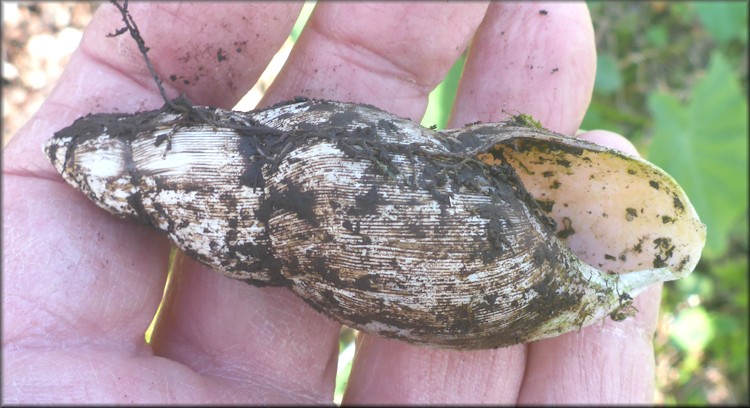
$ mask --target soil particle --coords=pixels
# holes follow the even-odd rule
[[[576,232],[575,230],[572,226],[572,222],[570,218],[566,217],[564,217],[562,221],[563,221],[563,229],[559,231],[556,235],[560,238],[563,239],[567,238],[572,235]]]
[[[627,208],[626,210],[626,214],[625,216],[627,221],[633,221],[638,215],[637,210],[634,208]]]
[[[378,189],[376,185],[372,185],[366,193],[355,196],[356,207],[350,208],[346,213],[350,215],[355,216],[378,215],[379,200]]]

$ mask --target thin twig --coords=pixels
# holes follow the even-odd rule
[[[125,33],[127,30],[138,46],[139,50],[143,56],[150,74],[155,81],[161,95],[166,104],[172,109],[178,111],[185,112],[190,109],[183,106],[179,106],[172,102],[167,96],[161,80],[157,74],[147,54],[149,50],[140,34],[139,30],[134,20],[128,10],[128,1],[126,0],[121,4],[115,0],[109,0],[120,11],[125,27],[119,29],[112,33],[106,35],[109,37],[115,37]]]

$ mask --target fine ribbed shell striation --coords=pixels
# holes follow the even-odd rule
[[[107,211],[152,225],[193,258],[227,275],[257,285],[287,286],[314,308],[347,325],[370,333],[432,346],[468,349],[502,347],[552,336],[580,328],[612,313],[620,319],[635,295],[651,283],[683,277],[696,266],[706,233],[683,191],[668,175],[648,162],[586,142],[513,123],[479,124],[439,133],[370,106],[307,99],[247,113],[197,107],[189,114],[161,110],[134,114],[92,114],[59,131],[45,146],[46,153],[63,178]]]

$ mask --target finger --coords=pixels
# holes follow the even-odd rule
[[[552,3],[496,3],[491,6],[485,19],[472,44],[462,76],[450,123],[453,127],[476,121],[498,121],[508,116],[521,113],[528,114],[552,131],[573,135],[578,128],[590,101],[594,83],[596,56],[592,25],[586,4]]]
[[[412,4],[344,4],[335,2],[318,4],[295,46],[285,66],[266,94],[261,104],[268,105],[297,95],[373,104],[401,116],[419,119],[425,111],[428,94],[447,72],[468,43],[486,8],[487,4],[453,5],[420,3]],[[347,403],[372,402],[375,395],[366,391],[372,387],[381,387],[376,383],[360,384],[355,381],[348,388],[361,391],[347,398]],[[371,367],[367,361],[378,356],[359,353],[358,362],[353,369],[353,378],[358,378],[358,372],[377,377],[379,373],[377,367]],[[309,353],[334,351],[338,332],[333,330],[328,337],[312,337],[303,331],[305,337],[311,338],[324,349],[310,349]],[[316,322],[328,321],[320,314]]]
[[[519,402],[531,404],[550,403],[557,404],[564,403],[649,403],[653,401],[654,377],[653,336],[657,322],[661,290],[661,284],[651,286],[635,298],[634,305],[638,311],[636,315],[621,322],[615,322],[608,318],[601,322],[585,328],[577,333],[569,333],[555,338],[534,342],[529,345],[528,363]],[[584,139],[636,155],[636,151],[632,144],[621,136],[606,131],[592,131],[579,135]]]
[[[463,351],[444,350],[412,345],[402,342],[359,334],[356,346],[356,353],[343,402],[345,404],[369,403],[380,404],[402,404],[406,402],[414,404],[476,404],[480,403],[507,404],[515,403],[521,383],[525,358],[524,345],[495,350]]]
[[[150,352],[144,345],[143,334],[151,319],[162,294],[168,250],[167,242],[144,227],[133,225],[110,216],[63,183],[41,154],[41,142],[79,115],[92,111],[128,111],[157,107],[163,104],[154,88],[147,85],[147,77],[135,63],[140,57],[125,38],[105,39],[106,34],[120,27],[120,17],[107,5],[98,11],[56,89],[40,110],[4,151],[4,231],[11,239],[5,241],[3,306],[12,312],[5,325],[4,345],[15,350],[26,348],[94,347],[131,356]],[[270,57],[287,34],[294,17],[287,14],[293,6],[285,4],[259,7],[265,12],[257,15],[254,4],[226,6],[226,17],[207,4],[170,3],[161,5],[133,4],[131,9],[150,45],[152,58],[162,49],[172,58],[185,57],[190,50],[209,50],[222,39],[234,45],[234,37],[226,33],[239,33],[255,42],[258,35],[279,38],[254,51],[240,53],[219,70],[227,73],[244,71],[252,65],[263,64],[257,55]],[[213,101],[224,98],[223,104],[231,104],[237,96],[228,84],[230,92],[224,97],[200,85],[188,93],[196,100]],[[210,27],[222,27],[218,34],[197,36],[184,32],[186,25],[185,15]],[[190,54],[189,64],[197,75],[203,62],[212,58]],[[177,65],[164,59],[157,66],[167,72]],[[269,30],[265,19],[280,21],[279,27]],[[255,74],[238,74],[245,80]],[[242,94],[238,80],[237,94]],[[170,92],[176,94],[177,86]]]
[[[257,400],[272,403],[296,401],[325,404],[332,400],[338,350],[337,337],[339,326],[334,322],[324,318],[285,288],[257,288],[240,281],[230,279],[187,259],[185,265],[173,279],[173,292],[167,301],[168,307],[161,309],[159,322],[155,328],[152,342],[155,354],[183,363],[197,372],[215,375],[252,385]]]
[[[525,364],[525,346],[473,352],[460,352],[441,350],[430,350],[401,344],[398,352],[389,351],[386,340],[371,339],[362,343],[357,353],[344,402],[355,402],[370,395],[382,398],[381,402],[409,401],[413,398],[424,398],[436,403],[446,401],[512,403],[517,399]],[[524,38],[525,29],[534,30],[533,21],[524,17],[522,9],[528,5],[518,6],[504,3],[491,5],[473,41],[453,112],[452,125],[460,125],[478,120],[497,120],[500,116],[505,102],[513,105],[514,97],[523,101],[521,93],[508,92],[503,98],[494,90],[502,85],[493,78],[499,71],[492,66],[502,64],[505,58],[522,58],[507,53],[499,54],[496,49],[503,47],[503,43],[497,44],[497,36],[492,34],[501,26],[516,26],[516,41],[530,47],[544,47],[546,44],[536,44],[538,37]],[[374,375],[369,372],[357,372],[356,365],[373,365],[380,368]],[[439,380],[419,382],[413,378],[425,378],[418,373],[437,373]],[[452,375],[458,371],[471,379],[472,388],[462,381],[463,375]],[[551,13],[562,6],[553,4],[548,7]],[[585,8],[576,12],[564,11],[572,16],[585,12]],[[518,44],[514,52],[519,52],[525,48]],[[527,23],[526,27],[517,21],[520,17]],[[535,115],[544,120],[543,116],[531,111]],[[544,64],[540,58],[538,64]],[[550,27],[552,31],[558,28]]]
[[[522,404],[647,404],[653,402],[655,369],[653,343],[654,328],[658,317],[661,283],[650,287],[635,298],[634,305],[638,311],[637,315],[620,322],[615,322],[608,318],[600,322],[584,328],[579,332],[568,333],[561,336],[529,344],[528,362],[518,402]]]
[[[407,3],[374,4],[370,3],[345,4],[335,2],[318,4],[290,55],[289,60],[266,94],[262,103],[267,105],[299,95],[318,98],[373,104],[387,111],[418,121],[424,113],[429,92],[436,86],[468,44],[487,7],[486,3],[461,4]]]
[[[168,3],[131,3],[129,9],[149,50],[148,54],[170,97],[174,97],[183,92],[195,103],[226,107],[232,107],[251,87],[287,36],[301,5],[289,3],[227,3],[219,5],[198,2]],[[91,112],[132,112],[158,108],[164,103],[133,39],[126,33],[113,38],[106,36],[123,26],[121,16],[114,6],[104,3],[97,11],[57,85],[40,109],[8,144],[5,168],[17,172],[30,172],[52,178],[59,178],[42,154],[40,145],[56,131],[70,124],[77,118]]]
[[[5,175],[3,182],[4,212],[3,274],[4,346],[36,348],[85,347],[98,347],[138,354],[144,352],[144,333],[160,300],[165,276],[167,244],[160,240],[154,240],[150,229],[115,219],[80,197],[80,193],[47,180]]]

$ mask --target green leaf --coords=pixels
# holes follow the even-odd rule
[[[689,353],[698,352],[704,350],[708,344],[714,337],[714,328],[707,311],[702,306],[686,309],[679,313],[672,325],[670,332],[670,339],[682,350]]]
[[[665,25],[658,25],[651,27],[646,31],[645,35],[648,42],[652,47],[658,48],[665,47],[668,43],[669,39],[667,29]]]
[[[669,13],[675,20],[684,21],[689,21],[693,19],[697,12],[693,6],[688,2],[671,2],[669,9]]]
[[[748,362],[747,358],[748,352],[748,323],[746,314],[739,314],[714,313],[712,319],[713,320],[716,334],[715,340],[709,346],[709,350],[717,357],[725,362],[729,369],[737,373],[747,373]]]
[[[595,82],[595,91],[605,94],[611,93],[620,89],[622,85],[622,78],[616,60],[611,56],[604,54],[597,57],[597,68]]]
[[[351,371],[355,350],[355,345],[354,340],[345,345],[340,345],[340,350],[335,384],[334,397],[334,404],[340,405],[344,395]]]
[[[427,127],[436,126],[437,129],[444,129],[447,123],[455,97],[457,89],[465,61],[465,54],[462,54],[456,61],[440,84],[430,93],[428,105],[425,113],[421,121],[421,125]]]
[[[707,239],[704,256],[717,257],[727,249],[729,233],[735,223],[747,212],[748,202],[747,151],[748,147],[747,132],[747,100],[743,94],[738,80],[724,57],[714,51],[707,72],[694,86],[689,103],[685,105],[672,95],[660,92],[652,93],[648,98],[648,107],[654,119],[655,129],[647,157],[674,177],[686,192],[701,219],[707,226]]]
[[[694,3],[700,22],[719,44],[724,44],[736,38],[740,40],[743,44],[747,44],[747,34],[748,6],[746,2],[702,2]]]
[[[581,126],[582,129],[590,130],[597,129],[605,129],[622,134],[632,141],[634,140],[634,134],[630,134],[623,132],[622,128],[624,124],[632,125],[638,128],[642,127],[648,123],[648,118],[637,113],[627,111],[614,106],[610,103],[597,100],[600,98],[594,98],[589,106]]]
[[[315,1],[305,1],[305,2],[295,23],[291,31],[290,35],[295,43],[299,37],[311,14],[313,10],[316,3]]]
[[[683,279],[678,280],[676,283],[677,289],[686,297],[690,295],[696,295],[703,299],[710,299],[715,291],[714,286],[714,281],[710,278],[705,276],[697,271],[696,271]]]
[[[713,274],[719,286],[722,290],[719,294],[723,300],[731,302],[738,310],[747,310],[748,304],[748,257],[746,253],[713,266]]]

